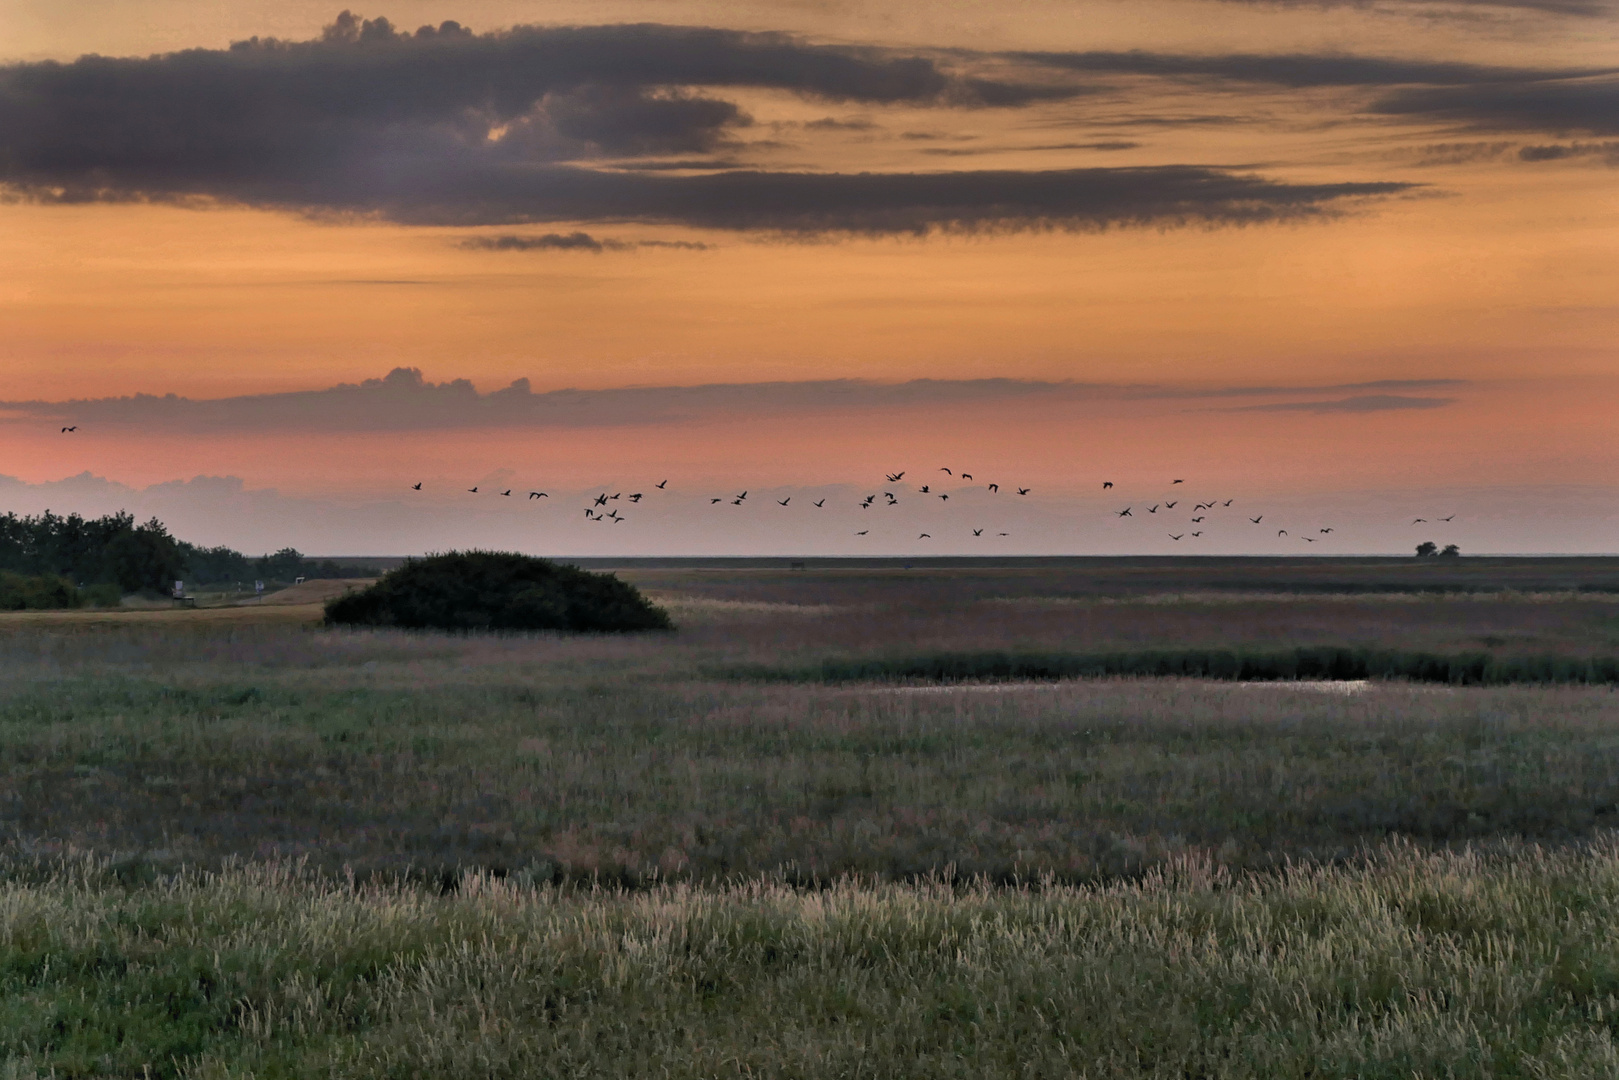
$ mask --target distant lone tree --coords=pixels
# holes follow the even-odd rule
[[[1438,548],[1436,544],[1430,541],[1425,541],[1417,546],[1416,551],[1416,555],[1421,558],[1425,558],[1434,556],[1438,553]]]
[[[543,630],[618,632],[673,629],[669,614],[646,599],[636,588],[611,574],[590,572],[535,557],[503,552],[470,551],[445,553],[407,562],[362,591],[348,593],[327,603],[325,612],[328,625],[387,626],[412,629],[516,631]]]
[[[1460,551],[1458,545],[1454,544],[1447,544],[1443,550],[1438,553],[1438,557],[1445,558],[1456,558],[1460,556]]]

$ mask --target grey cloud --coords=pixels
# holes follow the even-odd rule
[[[1618,142],[1588,143],[1533,145],[1520,147],[1517,157],[1524,162],[1541,162],[1576,158],[1599,157],[1608,165],[1619,165],[1619,141]]]
[[[1380,394],[1376,395],[1362,395],[1339,399],[1265,404],[1239,407],[1226,410],[1233,412],[1307,412],[1320,414],[1333,413],[1363,413],[1410,410],[1426,410],[1444,407],[1454,403],[1457,398],[1421,397]]]
[[[747,171],[688,176],[584,167],[586,162],[712,153],[752,122],[734,103],[704,95],[713,87],[771,87],[830,100],[976,106],[1026,103],[1081,92],[1071,87],[1004,83],[955,75],[930,59],[877,49],[812,45],[784,35],[652,25],[513,30],[476,36],[453,24],[402,35],[384,21],[343,17],[320,42],[249,41],[224,51],[200,49],[143,59],[82,58],[74,63],[26,63],[0,69],[0,185],[44,202],[212,199],[327,216],[370,215],[408,224],[469,225],[615,221],[804,233],[916,234],[1020,228],[1094,229],[1115,225],[1238,224],[1325,216],[1344,199],[1396,194],[1412,186],[1399,183],[1288,184],[1220,169],[1185,165],[1153,168],[858,175]]]
[[[1492,131],[1577,132],[1604,135],[1619,134],[1619,79],[1580,78],[1556,81],[1455,86],[1411,87],[1385,95],[1373,105],[1375,111],[1385,115],[1453,123],[1471,129]]]
[[[627,241],[614,238],[597,238],[581,230],[566,234],[550,233],[535,235],[468,236],[457,245],[465,249],[503,251],[585,251],[597,254],[609,251],[618,252],[646,249],[658,249],[700,251],[709,250],[712,245],[699,242],[683,241],[645,240]]]
[[[1513,68],[1434,60],[1416,60],[1336,54],[1177,54],[1142,51],[1092,51],[1088,52],[1024,52],[1010,55],[1029,62],[1083,73],[1209,78],[1276,85],[1291,88],[1372,86],[1381,87],[1415,84],[1434,86],[1464,86],[1523,83],[1610,73],[1618,69],[1557,69]]]
[[[397,368],[384,377],[317,390],[205,400],[152,395],[54,402],[0,402],[0,411],[11,423],[70,422],[89,430],[160,430],[169,434],[266,431],[409,431],[481,428],[592,428],[674,423],[719,417],[857,411],[1019,400],[1091,402],[1294,396],[1337,392],[1417,390],[1465,385],[1457,380],[1399,380],[1329,386],[1294,386],[1193,388],[1008,379],[935,380],[883,383],[855,379],[533,392],[525,378],[497,391],[481,393],[464,378],[433,384],[418,369]],[[1450,400],[1367,393],[1333,402],[1317,401],[1254,406],[1257,410],[1370,411],[1374,408],[1427,407],[1387,403]]]

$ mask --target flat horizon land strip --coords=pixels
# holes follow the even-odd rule
[[[15,1075],[627,1075],[1554,1076],[1614,1072],[1619,956],[1608,928],[1619,868],[1619,694],[1604,686],[1380,684],[1353,696],[1186,678],[1106,678],[918,695],[886,683],[764,683],[712,677],[717,669],[956,650],[996,653],[1341,647],[1588,659],[1619,654],[1619,603],[1593,591],[1284,595],[1260,580],[1217,599],[1166,599],[1163,573],[1136,591],[1082,592],[1073,578],[943,573],[850,586],[847,573],[665,573],[651,591],[675,616],[676,633],[615,637],[332,631],[284,619],[210,621],[205,611],[128,623],[0,617],[0,1051]]]

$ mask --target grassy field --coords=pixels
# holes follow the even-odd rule
[[[1619,886],[1619,694],[1605,687],[1264,684],[1127,678],[977,685],[890,681],[775,684],[717,676],[731,667],[958,651],[1346,647],[1585,657],[1619,655],[1619,603],[1612,561],[1513,560],[1501,571],[1463,559],[1445,590],[1410,588],[1410,561],[1252,560],[1227,571],[1146,560],[1114,567],[636,568],[624,571],[670,607],[678,632],[625,638],[465,637],[323,630],[309,603],[205,610],[0,616],[0,1051],[13,1075],[395,1076],[1544,1076],[1611,1074],[1619,1067],[1619,941],[1609,917]]]

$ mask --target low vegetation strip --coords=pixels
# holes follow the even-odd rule
[[[1619,1062],[1611,1021],[1619,954],[1610,916],[1619,900],[1619,847],[1602,840],[1557,854],[1528,847],[1430,856],[1390,844],[1359,864],[1236,877],[1184,863],[1130,884],[1097,887],[842,883],[805,891],[763,881],[711,887],[667,886],[641,893],[546,887],[469,873],[446,893],[407,887],[364,888],[261,866],[128,888],[91,864],[72,864],[46,877],[0,879],[0,984],[6,999],[0,1042],[10,1075],[198,1077],[1025,1077],[1029,1076],[1299,1078],[1446,1076],[1460,1078],[1612,1075]]]
[[[929,681],[934,682],[1040,680],[1109,677],[1183,677],[1241,681],[1394,679],[1453,685],[1568,684],[1619,684],[1619,657],[1581,657],[1561,655],[1499,656],[1484,652],[1452,654],[1354,648],[1304,647],[1291,649],[1245,652],[1215,649],[1181,649],[1079,653],[1057,652],[939,652],[897,657],[827,658],[818,665],[787,667],[753,664],[711,669],[707,673],[731,680],[781,682]]]

